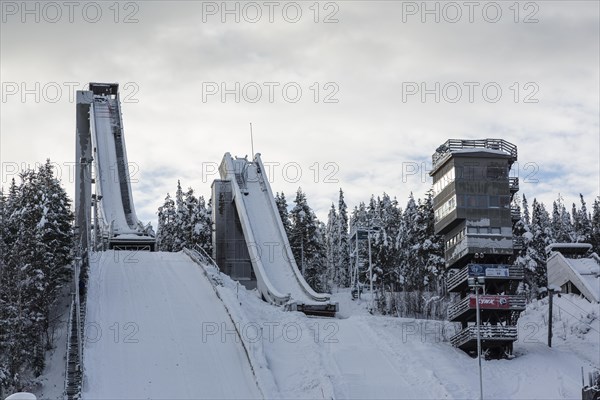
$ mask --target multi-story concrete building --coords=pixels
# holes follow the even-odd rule
[[[460,293],[460,301],[449,308],[449,320],[461,323],[463,329],[450,339],[452,344],[468,352],[476,351],[477,344],[476,309],[475,297],[468,283],[470,277],[480,278],[483,283],[483,291],[479,296],[481,323],[482,348],[491,356],[512,355],[512,343],[517,339],[516,322],[519,314],[525,307],[525,297],[515,294],[519,283],[523,278],[523,270],[512,265],[516,245],[513,241],[512,232],[513,224],[521,218],[517,209],[511,209],[512,196],[518,191],[518,178],[509,177],[510,168],[517,159],[517,147],[501,139],[486,139],[482,140],[449,140],[440,146],[432,156],[433,168],[430,174],[433,178],[435,221],[435,232],[444,236],[446,267],[454,272],[447,281],[447,291]]]

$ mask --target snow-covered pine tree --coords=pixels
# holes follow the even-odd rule
[[[335,285],[342,287],[348,287],[350,284],[350,266],[349,243],[349,224],[347,206],[344,197],[343,191],[340,187],[338,201],[337,229],[335,246],[336,244],[336,257],[337,261],[335,265],[336,275]]]
[[[383,292],[386,291],[392,292],[397,290],[397,280],[395,274],[395,267],[398,261],[398,251],[395,245],[395,241],[401,224],[402,212],[399,207],[396,199],[392,199],[384,192],[382,197],[378,197],[378,211],[377,230],[373,233],[372,250],[375,271],[378,285]]]
[[[3,191],[0,186],[0,275],[2,266],[6,263],[6,258],[8,253],[8,249],[6,241],[8,233],[7,224],[7,219],[6,198]],[[0,291],[2,288],[0,285]]]
[[[403,286],[404,290],[411,291],[415,290],[420,291],[424,289],[424,267],[420,261],[415,248],[417,244],[418,230],[417,224],[418,220],[418,208],[411,191],[406,207],[403,213],[402,222],[402,226],[397,240],[397,244],[400,258],[399,265],[399,283]]]
[[[313,289],[317,291],[321,291],[325,289],[325,283],[322,278],[326,275],[326,268],[325,251],[322,233],[322,228],[314,213],[307,203],[306,196],[299,187],[294,201],[295,205],[290,213],[290,217],[292,224],[291,233],[289,239],[295,259],[306,280]]]
[[[525,274],[528,278],[519,286],[519,291],[530,297],[537,295],[537,293],[533,293],[531,289],[531,285],[533,273],[535,271],[537,264],[532,257],[534,250],[531,246],[533,235],[531,232],[531,222],[527,198],[524,194],[520,206],[517,195],[513,201],[513,207],[519,207],[521,218],[513,227],[513,233],[514,239],[522,243],[522,248],[517,252],[514,264],[517,266],[522,267],[525,272]]]
[[[419,217],[418,222],[417,242],[420,261],[424,267],[425,275],[423,278],[424,287],[431,292],[435,292],[439,294],[444,288],[445,273],[444,246],[443,237],[434,233],[433,189],[430,189],[426,194],[423,202],[419,201],[418,212]]]
[[[338,263],[337,254],[337,247],[338,237],[337,233],[338,223],[337,221],[338,217],[335,206],[332,202],[328,215],[327,224],[325,230],[326,263],[328,280],[328,285],[331,286],[335,285],[338,286],[339,279],[338,275],[339,271],[337,267]]]
[[[600,197],[597,197],[594,201],[592,213],[591,223],[592,231],[590,242],[592,244],[594,252],[600,255]]]
[[[36,237],[39,243],[38,250],[41,254],[42,260],[40,268],[45,278],[45,288],[42,294],[41,310],[44,317],[43,329],[46,335],[46,346],[50,347],[50,314],[60,294],[61,289],[71,280],[71,267],[72,259],[73,237],[71,226],[74,218],[70,208],[71,202],[59,181],[55,178],[50,159],[45,164],[41,166],[36,176],[35,184],[40,194],[41,217],[36,226]]]
[[[521,207],[521,211],[522,219],[524,223],[527,227],[529,227],[531,223],[530,213],[527,199],[524,193],[523,196]]]
[[[168,192],[163,205],[158,208],[158,223],[156,241],[157,248],[161,251],[165,251],[169,252],[174,251],[174,238],[176,223],[176,212],[175,203]]]
[[[379,202],[380,215],[381,221],[382,226],[386,228],[387,234],[391,237],[395,237],[399,231],[402,215],[402,211],[400,207],[396,198],[391,198],[387,193],[383,193],[383,194]]]
[[[8,317],[10,311],[6,292],[11,287],[8,279],[7,260],[8,251],[7,240],[8,229],[7,228],[7,217],[6,198],[0,186],[0,398],[4,397],[2,389],[8,385],[8,381],[9,373],[7,360],[4,354],[8,354],[8,337],[7,333],[9,332]]]
[[[529,258],[528,267],[525,271],[525,281],[532,289],[535,293],[539,291],[544,291],[547,284],[546,253],[545,248],[550,244],[555,242],[553,235],[552,223],[548,213],[543,204],[534,199],[532,206],[532,212],[531,231],[532,237],[529,246],[528,254]]]
[[[569,243],[574,241],[574,230],[571,221],[571,216],[564,205],[561,195],[557,200],[553,202],[553,208],[551,224],[552,230],[552,236],[555,241],[559,243]]]
[[[284,193],[282,191],[281,193],[277,192],[275,196],[275,201],[285,232],[289,239],[289,237],[291,230],[291,224],[288,209],[287,201]]]
[[[71,227],[73,216],[70,210],[70,201],[54,175],[49,159],[38,171],[29,170],[21,173],[21,183],[17,186],[13,180],[7,198],[2,200],[0,239],[3,254],[0,258],[0,329],[0,362],[5,378],[1,384],[13,388],[23,384],[31,372],[37,377],[43,371],[45,360],[45,350],[51,345],[49,336],[50,314],[62,288],[70,278],[70,271],[72,240]]]
[[[194,212],[192,221],[193,231],[192,244],[197,245],[204,249],[208,254],[212,254],[212,221],[210,199],[207,205],[203,196],[199,196],[197,200],[197,206]]]
[[[44,338],[43,327],[47,324],[44,313],[45,308],[43,296],[48,285],[47,278],[44,273],[45,266],[44,251],[41,247],[39,230],[40,222],[43,222],[43,193],[37,182],[37,174],[32,169],[21,173],[20,197],[17,202],[17,208],[9,220],[9,224],[19,226],[12,252],[13,257],[11,261],[20,271],[19,277],[21,316],[27,318],[28,322],[17,330],[23,335],[24,343],[20,343],[20,351],[26,357],[22,362],[30,365],[37,376],[42,372],[44,365]]]
[[[575,239],[576,242],[584,243],[588,243],[591,241],[592,233],[592,228],[591,217],[587,210],[587,206],[582,194],[580,194],[580,198],[581,208],[573,211],[573,215],[577,215],[577,224],[574,223]]]
[[[210,204],[207,205],[203,196],[196,197],[193,188],[190,187],[186,192],[183,192],[179,179],[174,200],[168,193],[163,204],[158,209],[158,226],[156,238],[157,244],[157,248],[162,251],[172,252],[176,252],[181,250],[185,247],[193,248],[195,246],[199,246],[205,250],[210,255],[212,251],[212,226]]]
[[[175,197],[175,202],[176,212],[173,227],[173,247],[172,251],[176,252],[181,250],[189,244],[186,241],[186,233],[190,232],[186,228],[189,224],[189,216],[187,207],[185,203],[184,196],[180,181],[179,179],[177,182],[177,187]]]

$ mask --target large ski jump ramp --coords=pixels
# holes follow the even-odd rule
[[[298,268],[289,244],[260,155],[256,154],[254,160],[250,162],[244,158],[233,159],[230,154],[226,152],[220,167],[220,175],[231,182],[235,204],[257,280],[257,288],[265,299],[273,304],[284,305],[291,309],[313,314],[334,314],[337,309],[337,303],[331,303],[329,294],[317,293],[308,285]]]
[[[98,259],[91,263],[87,302],[84,382],[83,399],[209,399],[258,398],[262,397],[248,359],[238,337],[232,334],[232,322],[223,304],[217,297],[201,267],[183,253],[109,251],[95,254]],[[203,330],[208,322],[212,327],[226,325],[230,331],[220,340],[203,341]]]
[[[153,233],[138,221],[134,206],[131,187],[131,180],[125,144],[123,124],[117,84],[90,83],[90,89],[92,96],[92,101],[90,109],[90,125],[91,137],[94,148],[94,159],[96,174],[96,190],[99,200],[99,216],[103,225],[102,229],[109,232],[111,248],[116,246],[127,247],[137,247],[144,244],[151,248],[155,247]]]

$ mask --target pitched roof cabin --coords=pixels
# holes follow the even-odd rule
[[[584,243],[556,243],[546,247],[546,251],[548,255],[547,263],[548,283],[549,286],[560,287],[563,293],[571,293],[578,294],[584,297],[589,301],[593,303],[600,303],[600,257],[595,253],[591,253],[592,245]]]

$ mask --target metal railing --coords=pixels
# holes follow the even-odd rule
[[[491,310],[489,309],[505,311],[521,311],[525,309],[526,305],[526,297],[522,295],[509,295],[505,296],[500,296],[508,299],[508,305],[500,307],[491,307],[481,308],[481,310]],[[476,307],[470,305],[471,294],[462,299],[457,303],[448,308],[448,319],[451,321],[455,320],[457,317],[470,310],[474,310]],[[480,295],[480,302],[482,298],[482,295]],[[495,295],[487,295],[491,297]]]
[[[198,257],[206,264],[211,266],[219,270],[218,266],[214,260],[202,247],[197,244],[195,244],[191,250],[192,250],[196,252]]]
[[[460,150],[478,148],[484,149],[499,150],[511,156],[511,163],[517,160],[517,147],[511,143],[501,139],[480,139],[472,140],[450,139],[437,148],[435,153],[432,156],[433,169],[437,168],[444,161],[455,151]]]
[[[513,249],[518,250],[520,250],[524,248],[524,241],[523,237],[513,237]]]
[[[523,279],[524,275],[523,269],[524,268],[512,265],[496,264],[478,264],[492,268],[508,268],[508,276],[491,276],[487,275],[486,279],[496,280],[501,279],[514,279],[516,280]],[[458,286],[463,283],[468,279],[469,275],[469,264],[468,264],[453,275],[447,279],[447,287],[448,291],[451,291]]]
[[[517,207],[511,207],[511,218],[513,221],[517,221],[521,219],[521,213],[519,208]]]
[[[468,266],[466,266],[461,269],[453,275],[447,279],[447,287],[448,291],[450,291],[460,284],[468,279]]]
[[[518,331],[516,326],[485,325],[480,327],[480,335],[482,340],[514,341],[518,339]],[[460,347],[468,342],[477,340],[477,326],[469,326],[450,338],[451,344],[456,347]]]
[[[519,191],[519,178],[517,177],[509,177],[509,188],[511,192],[515,193]]]

